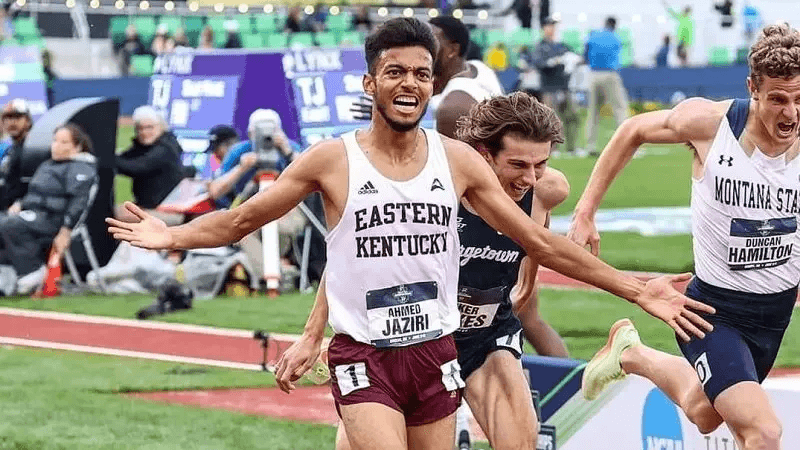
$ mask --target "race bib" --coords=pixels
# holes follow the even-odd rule
[[[728,254],[728,265],[731,271],[762,269],[774,267],[785,264],[791,257],[796,237],[797,223],[796,217],[781,218],[758,220],[735,218],[731,220]]]
[[[367,292],[367,314],[371,344],[376,347],[401,347],[431,340],[442,335],[442,330],[437,302],[438,294],[438,287],[436,282],[420,282]]]
[[[487,290],[482,290],[460,285],[458,293],[458,307],[460,314],[460,323],[459,332],[465,332],[471,330],[485,328],[491,326],[500,304],[506,293],[506,287],[498,287]]]

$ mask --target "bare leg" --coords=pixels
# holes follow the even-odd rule
[[[453,448],[455,437],[455,412],[448,416],[432,423],[416,426],[407,427],[408,448],[412,450],[449,450]],[[372,448],[383,450],[387,447],[383,446]]]
[[[340,420],[337,427],[337,432],[335,446],[335,450],[350,450],[351,448],[347,436],[343,422]]]
[[[759,384],[753,381],[744,381],[737,384],[725,390],[717,396],[714,405],[736,438],[739,445],[743,450],[779,450],[782,431],[782,427],[765,391]]]
[[[487,436],[492,447],[498,450],[515,449],[534,449],[539,426],[531,400],[529,387],[522,371],[521,363],[509,352],[500,349],[489,354],[484,364],[469,376],[466,382],[465,397],[476,419]]]
[[[388,450],[407,450],[405,418],[402,413],[385,405],[377,403],[361,403],[352,405],[342,405],[340,408],[342,419],[351,448],[355,450],[371,450],[375,449]]]
[[[685,359],[652,349],[643,345],[637,345],[622,351],[621,366],[626,373],[639,375],[650,380],[657,386],[686,413],[687,417],[697,426],[701,433],[706,434],[717,428],[723,420],[713,407],[704,392],[701,384],[695,371]]]

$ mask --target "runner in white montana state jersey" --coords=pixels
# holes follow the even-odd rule
[[[692,187],[693,246],[696,275],[686,289],[686,295],[716,308],[716,314],[707,317],[715,329],[703,338],[679,343],[686,360],[642,346],[630,320],[618,321],[612,328],[607,345],[591,360],[584,373],[584,396],[594,399],[610,381],[631,372],[650,379],[678,404],[702,433],[709,433],[725,421],[741,448],[780,449],[781,425],[761,384],[774,362],[797,299],[797,287],[800,276],[797,223],[800,212],[800,50],[800,33],[785,26],[768,26],[750,50],[749,99],[715,102],[704,99],[688,99],[670,110],[644,114],[628,119],[617,131],[599,159],[583,195],[576,208],[570,236],[578,245],[590,244],[596,254],[599,239],[593,217],[605,191],[636,150],[643,143],[685,143],[693,150]]]

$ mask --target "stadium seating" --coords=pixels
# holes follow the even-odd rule
[[[506,43],[506,36],[504,30],[493,29],[486,32],[486,36],[485,47],[489,47],[499,42]]]
[[[185,33],[189,42],[190,46],[195,47],[199,44],[199,38],[201,34],[202,30],[204,26],[204,20],[202,17],[194,16],[189,16],[184,19]]]
[[[264,42],[263,38],[261,34],[242,34],[241,37],[243,47],[251,49],[262,48],[264,47]]]
[[[182,28],[183,24],[182,25],[182,20],[180,17],[172,16],[162,16],[159,20],[159,26],[166,25],[169,33],[174,34],[178,28]]]
[[[712,47],[709,52],[709,57],[708,64],[714,66],[718,66],[729,65],[731,62],[731,58],[730,53],[728,48],[724,47]]]
[[[352,20],[349,14],[344,13],[336,15],[327,14],[325,24],[327,30],[337,32],[347,31],[351,28]]]
[[[309,32],[295,32],[290,34],[288,39],[289,47],[311,47],[315,45],[314,40],[314,34]]]
[[[583,54],[584,46],[584,42],[579,29],[573,28],[569,28],[562,31],[562,42],[570,48],[574,52],[579,54]]]
[[[272,33],[283,29],[283,23],[284,19],[278,16],[270,14],[272,15],[260,15],[256,16],[255,21],[255,28],[257,32],[264,33]]]
[[[148,48],[151,44],[157,28],[155,17],[149,16],[139,16],[134,19],[133,23],[143,44]]]
[[[125,31],[129,23],[128,16],[115,16],[110,19],[109,34],[114,44],[118,44],[122,43],[125,39]]]
[[[135,76],[150,77],[153,73],[153,64],[154,60],[153,56],[149,55],[132,55],[131,58],[130,67],[130,71],[131,75]]]
[[[735,63],[741,65],[748,64],[749,50],[750,49],[746,47],[742,47],[737,49]]]
[[[345,46],[359,46],[363,45],[365,38],[365,33],[357,31],[350,31],[339,34],[339,41],[340,45]]]
[[[245,34],[249,34],[253,31],[252,16],[248,15],[240,15],[235,17],[235,19],[238,23],[239,27],[239,32],[244,35]]]
[[[41,38],[41,34],[34,18],[30,17],[24,17],[14,20],[14,33],[16,38],[23,41],[30,39],[37,38],[35,39]]]
[[[321,47],[336,47],[339,43],[335,32],[318,32],[315,36],[317,45]]]
[[[288,46],[288,34],[284,33],[272,33],[266,36],[265,45],[268,48],[284,48]]]

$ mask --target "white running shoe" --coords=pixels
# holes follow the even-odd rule
[[[626,375],[621,366],[621,355],[624,350],[635,345],[640,345],[641,343],[638,333],[633,324],[628,318],[619,320],[611,327],[607,344],[595,354],[584,369],[582,380],[582,392],[585,399],[590,400],[596,399],[603,390],[612,382],[623,379]]]
[[[16,294],[19,295],[29,295],[42,285],[43,282],[47,273],[47,267],[44,265],[38,269],[17,279]]]

